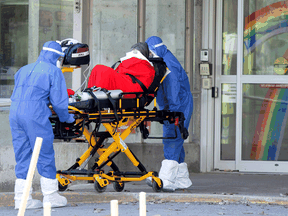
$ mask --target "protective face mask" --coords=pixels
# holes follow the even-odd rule
[[[159,56],[155,54],[156,53],[151,50],[150,51],[149,56],[150,57],[154,58],[159,57]]]
[[[56,66],[61,69],[63,66],[64,59],[65,55],[65,53],[59,51],[52,48],[44,47],[43,46],[43,50],[45,50],[49,51],[54,52],[60,55],[61,56],[57,59]]]
[[[57,67],[61,69],[63,67],[64,57],[60,56],[57,61],[56,64]]]

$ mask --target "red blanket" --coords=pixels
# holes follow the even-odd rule
[[[118,89],[124,92],[143,92],[142,88],[137,82],[133,83],[131,77],[125,73],[128,73],[134,76],[138,79],[148,88],[151,84],[155,76],[155,72],[154,68],[148,60],[145,60],[134,57],[127,59],[122,61],[119,65],[115,70],[109,67],[102,65],[97,65],[92,69],[88,84],[88,89],[94,86],[104,88],[108,90],[114,90]]]

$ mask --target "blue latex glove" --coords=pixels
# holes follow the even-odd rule
[[[69,114],[69,117],[67,121],[66,119],[66,123],[73,123],[75,121],[74,114]]]

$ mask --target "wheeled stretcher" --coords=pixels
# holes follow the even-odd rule
[[[67,189],[68,185],[74,181],[81,180],[93,181],[95,190],[99,192],[104,192],[107,185],[112,183],[115,191],[119,192],[123,190],[126,182],[141,181],[152,176],[152,187],[155,192],[160,192],[163,186],[162,182],[156,171],[147,171],[145,167],[129,148],[129,144],[125,144],[125,140],[136,127],[139,127],[144,139],[149,138],[162,139],[163,137],[150,137],[148,129],[146,128],[147,122],[158,122],[162,124],[165,120],[175,124],[175,131],[178,126],[184,140],[188,137],[188,133],[184,125],[184,116],[182,112],[172,112],[165,110],[158,110],[156,106],[156,95],[157,89],[165,77],[163,73],[156,72],[161,80],[153,92],[126,92],[124,93],[120,90],[114,90],[108,91],[104,89],[96,88],[87,89],[78,96],[88,96],[86,100],[71,102],[69,108],[69,112],[75,114],[76,122],[72,124],[65,123],[61,123],[51,107],[53,115],[50,119],[55,137],[55,139],[62,139],[67,140],[79,137],[84,135],[90,146],[81,157],[77,158],[75,163],[71,167],[66,170],[58,170],[56,178],[59,180],[59,190],[63,191]],[[139,172],[122,172],[113,160],[118,155],[124,153],[139,170]],[[99,156],[91,168],[85,169],[88,162],[96,153]],[[128,126],[125,130],[120,133],[117,129],[123,126]],[[106,143],[107,139],[112,137],[114,141],[110,144]],[[150,103],[154,103],[153,109],[146,109]],[[99,131],[100,125],[104,125],[105,131]],[[110,167],[108,172],[103,171],[105,166]],[[160,70],[156,66],[154,70]],[[175,137],[164,137],[164,138],[177,138]]]

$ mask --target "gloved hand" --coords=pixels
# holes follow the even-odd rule
[[[67,121],[66,119],[66,123],[73,123],[75,121],[74,114],[69,114],[69,117]]]

